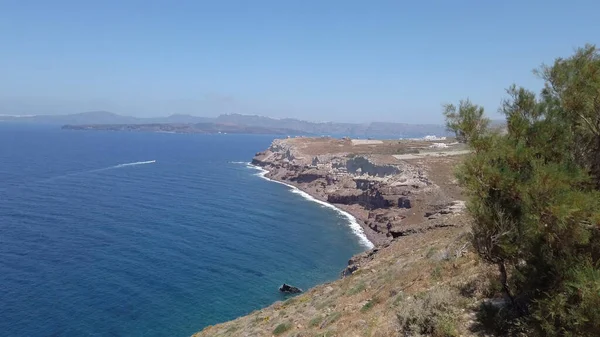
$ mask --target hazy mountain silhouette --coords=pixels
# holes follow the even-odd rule
[[[284,130],[294,134],[363,136],[385,135],[403,137],[410,137],[414,135],[427,134],[443,135],[448,133],[442,124],[424,124],[390,123],[378,122],[366,123],[311,122],[290,118],[279,119],[255,115],[227,114],[213,118],[209,117],[200,117],[183,114],[176,114],[165,117],[151,117],[145,118],[120,115],[105,111],[93,111],[74,114],[56,115],[12,116],[0,115],[0,122],[34,123],[68,125],[72,128],[76,126],[85,126],[76,129],[85,129],[138,130],[142,129],[141,125],[145,125],[144,129],[148,129],[148,125],[153,125],[151,130],[161,129],[160,124],[166,124],[162,129],[173,130],[172,124],[180,125],[175,130],[188,130],[193,129],[199,132],[217,132],[217,130],[239,131],[250,130],[254,133],[280,133]],[[129,125],[125,129],[123,125]]]

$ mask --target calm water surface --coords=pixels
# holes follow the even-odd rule
[[[337,278],[350,256],[364,249],[348,226],[348,220],[337,212],[290,192],[288,187],[264,180],[244,164],[257,152],[268,147],[274,137],[243,135],[195,135],[64,131],[54,127],[0,125],[0,330],[4,336],[187,336],[208,325],[237,317],[281,299],[276,289],[283,281],[305,288]]]

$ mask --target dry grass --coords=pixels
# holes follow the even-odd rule
[[[355,139],[349,140],[329,138],[307,138],[302,137],[287,139],[286,142],[301,150],[306,155],[311,156],[329,154],[352,153],[358,155],[395,155],[409,153],[417,153],[421,151],[432,151],[429,147],[433,142],[418,140],[373,140]],[[448,139],[443,141],[435,141],[448,144],[453,143],[455,139]],[[462,145],[451,145],[451,148],[462,149]]]
[[[472,335],[471,328],[480,299],[489,287],[484,281],[485,267],[479,263],[474,253],[467,251],[456,257],[456,253],[468,239],[467,226],[436,229],[394,241],[389,247],[380,250],[375,258],[364,264],[352,276],[327,284],[318,286],[284,303],[280,302],[236,320],[206,328],[195,336],[310,336],[426,336],[447,337]]]
[[[232,321],[205,328],[195,337],[232,336],[270,336],[301,337],[334,336],[351,337],[423,336],[446,337],[474,335],[476,312],[485,296],[489,296],[493,288],[487,283],[485,275],[490,272],[489,268],[480,263],[475,253],[469,251],[469,219],[463,214],[448,215],[441,219],[424,222],[424,213],[438,195],[425,195],[417,201],[403,222],[408,225],[417,224],[419,228],[434,228],[424,232],[398,238],[385,248],[381,248],[372,258],[361,260],[359,269],[350,276],[331,283],[318,286],[285,302],[280,302]],[[381,144],[353,146],[350,140],[308,139],[291,139],[307,156],[337,152],[368,153],[373,156],[380,155],[383,160],[402,151],[410,151],[428,146],[427,142],[407,141],[385,141]],[[462,200],[461,192],[453,178],[454,168],[461,160],[458,156],[413,159],[411,164],[418,165],[440,188],[449,200]],[[443,223],[449,227],[431,227],[432,221]]]

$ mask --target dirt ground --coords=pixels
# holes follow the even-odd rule
[[[231,321],[206,328],[194,336],[282,336],[297,337],[338,336],[342,337],[363,336],[480,336],[475,318],[476,312],[488,287],[485,274],[492,271],[486,266],[481,264],[475,254],[467,249],[469,240],[468,221],[460,216],[454,216],[454,225],[395,240],[389,245],[353,258],[359,267],[348,277],[315,287],[305,293]]]
[[[374,155],[399,155],[413,153],[418,151],[424,154],[442,153],[446,152],[450,153],[454,151],[464,151],[465,147],[461,144],[455,144],[455,139],[448,139],[431,141],[419,140],[373,140],[339,139],[327,137],[315,138],[297,137],[288,139],[287,142],[291,143],[303,153],[310,156],[346,153]],[[434,143],[445,144],[449,148],[430,148]],[[387,160],[394,162],[394,158],[386,157]]]

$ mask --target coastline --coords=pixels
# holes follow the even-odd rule
[[[307,289],[304,294],[271,305],[230,321],[206,327],[193,337],[272,336],[286,332],[290,336],[305,336],[396,335],[403,327],[398,323],[399,315],[406,315],[409,307],[409,318],[436,317],[439,313],[428,306],[421,296],[443,299],[444,308],[462,324],[455,327],[460,335],[469,335],[467,327],[472,321],[473,314],[465,314],[464,300],[477,301],[473,295],[464,295],[455,284],[471,284],[490,271],[473,261],[472,253],[467,250],[469,217],[463,214],[464,204],[462,192],[454,179],[454,167],[462,161],[460,147],[454,146],[446,151],[430,150],[431,142],[418,140],[398,141],[391,140],[365,144],[350,139],[316,138],[292,138],[275,140],[267,150],[258,153],[246,167],[256,171],[255,176],[284,185],[293,193],[335,210],[346,217],[362,243],[368,241],[373,248],[355,255],[349,259],[347,267],[340,272],[340,279]],[[404,158],[415,153],[422,154],[417,158]],[[436,327],[427,327],[428,331]]]
[[[459,161],[464,149],[449,140],[444,140],[445,150],[432,149],[430,140],[372,140],[365,144],[365,140],[322,138],[291,138],[274,140],[269,148],[256,154],[251,164],[265,171],[262,176],[302,192],[319,202],[351,215],[348,219],[362,229],[356,231],[365,235],[374,246],[386,245],[395,238],[429,230],[424,221],[440,218],[444,214],[453,213],[464,205],[452,179],[449,163]],[[431,170],[438,171],[439,171],[431,176]],[[443,180],[438,179],[440,175],[444,176]]]
[[[367,234],[368,233],[365,229],[366,225],[354,215],[349,212],[338,207],[326,201],[320,199],[318,195],[311,194],[310,191],[299,186],[294,185],[288,182],[283,181],[271,176],[267,176],[272,172],[264,168],[248,162],[246,166],[252,169],[258,170],[257,176],[269,181],[284,185],[290,188],[290,192],[293,193],[299,194],[309,201],[315,202],[323,206],[334,210],[343,216],[348,220],[348,225],[352,231],[358,238],[360,245],[367,250],[373,249],[376,245]]]

